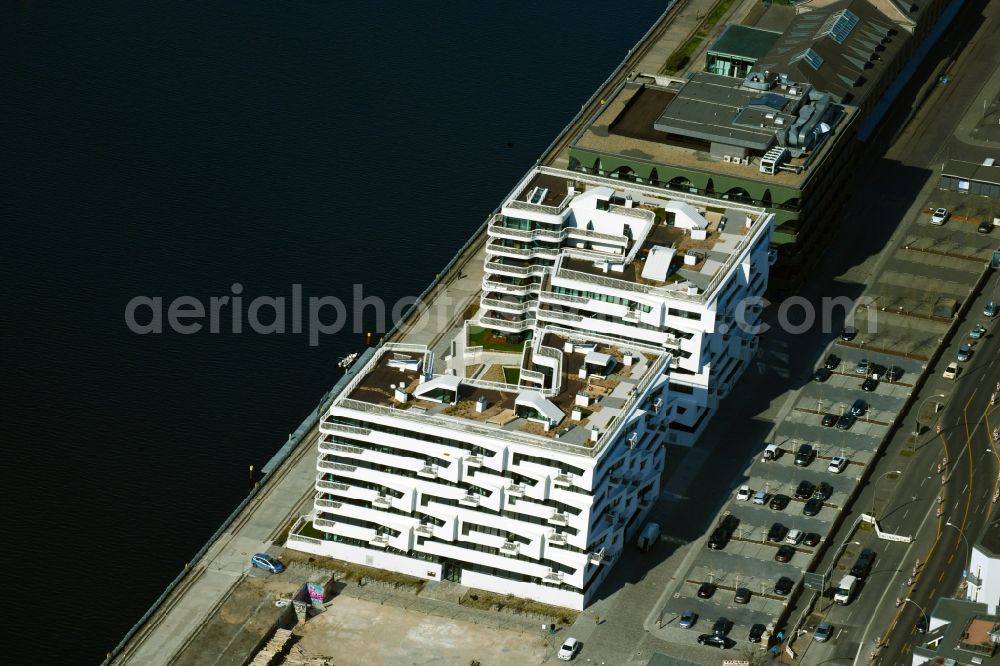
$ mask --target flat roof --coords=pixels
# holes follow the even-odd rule
[[[997,518],[988,524],[982,535],[977,543],[977,547],[991,556],[995,558],[1000,558],[1000,518]]]
[[[988,166],[980,162],[973,162],[954,159],[949,159],[943,168],[942,175],[972,181],[996,185],[1000,185],[1000,164],[996,164]]]
[[[782,33],[738,24],[730,24],[723,32],[711,45],[708,50],[709,54],[733,57],[747,60],[756,60],[768,52],[781,35]]]
[[[990,631],[1000,630],[1000,616],[988,615],[986,604],[960,599],[940,597],[931,612],[931,629],[913,649],[913,656],[925,659],[954,659],[956,665],[969,665],[975,662],[983,666],[1000,663],[1000,659],[996,654],[996,647],[989,639]]]
[[[570,151],[579,150],[622,158],[627,160],[699,171],[709,174],[717,174],[793,188],[802,188],[815,170],[809,166],[820,163],[856,116],[857,107],[841,106],[842,119],[833,129],[830,136],[817,147],[799,157],[792,156],[784,163],[791,167],[801,167],[799,171],[780,170],[773,174],[759,173],[760,156],[751,156],[749,166],[726,161],[710,154],[709,146],[694,139],[656,130],[652,123],[662,113],[663,107],[653,110],[660,101],[674,98],[679,92],[650,82],[626,81],[610,98],[599,113],[571,144]],[[739,80],[721,76],[734,86],[739,85]]]

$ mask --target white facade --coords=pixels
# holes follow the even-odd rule
[[[1000,553],[995,552],[986,544],[986,540],[993,544],[1000,543],[1000,523],[996,522],[987,527],[987,533],[982,540],[972,548],[967,578],[967,598],[971,601],[987,604],[988,614],[997,614],[1000,607]]]
[[[542,333],[531,346],[532,355],[550,354],[558,365],[555,381],[544,382],[537,388],[429,375],[434,354],[412,345],[383,345],[340,395],[322,420],[314,510],[309,519],[322,538],[292,532],[287,544],[291,548],[434,580],[449,579],[467,586],[524,597],[581,610],[607,575],[626,543],[641,527],[658,494],[664,463],[662,437],[669,419],[669,354],[649,349],[616,348],[604,341],[596,343],[624,360],[615,363],[617,380],[600,379],[602,389],[615,386],[605,398],[589,405],[591,426],[585,427],[565,401],[565,390],[586,385],[586,380],[568,376],[566,368],[584,365],[587,350],[545,352]],[[418,370],[399,360],[418,359]],[[552,413],[556,401],[565,406]]]
[[[667,438],[674,444],[693,445],[758,348],[754,330],[762,309],[759,302],[767,286],[769,242],[773,217],[762,209],[735,204],[723,209],[713,200],[647,186],[548,169],[537,169],[527,175],[490,225],[479,324],[498,332],[521,333],[544,323],[652,344],[672,352],[676,361],[671,380],[678,405]]]

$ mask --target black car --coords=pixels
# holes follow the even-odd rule
[[[815,516],[819,513],[823,506],[823,500],[814,497],[806,502],[803,508],[803,514],[810,517]]]
[[[850,575],[854,576],[860,580],[867,576],[871,568],[873,562],[876,556],[875,551],[868,548],[862,550],[850,571]]]
[[[903,377],[904,371],[900,367],[896,366],[891,366],[887,368],[882,376],[883,379],[887,381],[893,382],[897,381]]]
[[[699,644],[722,649],[727,649],[735,645],[735,641],[724,636],[709,634],[703,634],[698,636],[697,640]]]
[[[816,370],[813,375],[813,380],[820,382],[825,382],[831,375],[830,370],[824,367],[821,367]]]
[[[820,482],[816,487],[813,494],[813,497],[823,500],[827,500],[832,496],[833,490],[832,486],[825,482]]]
[[[777,522],[772,525],[767,534],[767,541],[776,543],[780,543],[785,537],[788,531],[786,527]]]
[[[758,623],[753,625],[752,624],[748,637],[748,641],[752,643],[760,643],[764,632],[766,629],[765,625]]]
[[[867,392],[871,392],[875,391],[879,384],[879,380],[873,375],[864,380],[863,384],[861,386],[862,390]]]
[[[779,562],[789,562],[794,554],[795,553],[795,549],[788,545],[782,545],[775,551],[774,559]]]
[[[716,550],[720,550],[724,548],[729,538],[729,534],[721,527],[717,527],[712,533],[707,543],[708,548]]]
[[[746,604],[750,601],[752,594],[749,588],[741,587],[736,589],[734,597],[734,602],[738,604]]]
[[[837,355],[831,354],[826,357],[824,365],[828,370],[835,370],[841,364],[841,360]]]
[[[816,533],[808,532],[810,533],[806,533],[803,539],[803,545],[811,547],[815,547],[819,544],[821,540],[821,536]]]
[[[845,430],[849,430],[853,426],[856,421],[856,417],[848,413],[844,413],[846,414],[841,415],[837,421],[836,426],[838,429]]]
[[[926,634],[929,628],[929,619],[927,614],[921,614],[917,621],[915,625],[915,629],[918,633],[922,634]]]
[[[857,329],[852,326],[846,326],[843,330],[840,335],[840,339],[844,341],[850,341],[854,339],[857,335]]]
[[[731,628],[731,623],[726,617],[719,617],[713,625],[712,633],[717,636],[725,636]]]
[[[789,594],[794,586],[794,581],[790,578],[782,576],[776,582],[774,588],[774,593],[778,595],[785,596]]]
[[[768,506],[773,510],[780,511],[784,510],[790,502],[790,498],[788,496],[781,494],[776,494],[771,499]]]
[[[814,451],[812,446],[808,444],[803,444],[799,447],[794,460],[794,464],[798,466],[808,466],[814,455]]]
[[[716,587],[713,583],[709,582],[703,582],[699,587],[697,591],[697,596],[700,598],[707,599],[712,597],[716,589]]]
[[[798,499],[808,499],[812,496],[816,486],[807,480],[802,480],[798,485],[793,496]]]
[[[977,227],[977,232],[984,234],[990,233],[994,225],[992,221],[988,219],[984,219]]]
[[[827,427],[831,427],[835,425],[838,419],[836,415],[832,413],[827,413],[823,415],[821,422],[823,426]]]

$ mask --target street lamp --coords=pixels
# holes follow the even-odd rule
[[[877,483],[883,478],[891,474],[901,475],[903,473],[898,470],[891,470],[893,471],[888,471],[879,476],[873,483],[873,490],[872,507],[871,514],[873,519],[875,519],[875,502],[877,487]]]
[[[935,395],[929,396],[922,401],[916,413],[917,417],[914,434],[916,436],[920,436],[920,420],[922,417],[923,409],[926,405],[928,401],[934,398],[943,398],[947,397],[943,394],[937,394]]]
[[[966,564],[963,567],[963,578],[966,577],[967,569],[969,565],[971,555],[969,542],[961,527],[949,521],[944,524],[957,529],[965,542],[967,551],[965,561]]]

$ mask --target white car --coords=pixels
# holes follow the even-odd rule
[[[750,499],[752,495],[752,492],[748,485],[742,485],[738,490],[736,495],[736,499],[740,501],[745,501]]]
[[[954,380],[958,373],[958,366],[957,362],[951,362],[942,373],[943,378],[948,379]]]
[[[568,661],[573,659],[580,648],[580,642],[576,639],[569,636],[558,651],[556,656],[559,660]]]
[[[834,473],[839,473],[843,471],[846,467],[848,463],[848,459],[844,457],[840,456],[834,456],[831,460],[828,466],[828,471]]]
[[[933,213],[931,217],[931,224],[939,226],[944,224],[949,214],[947,209],[943,208],[937,208]]]

